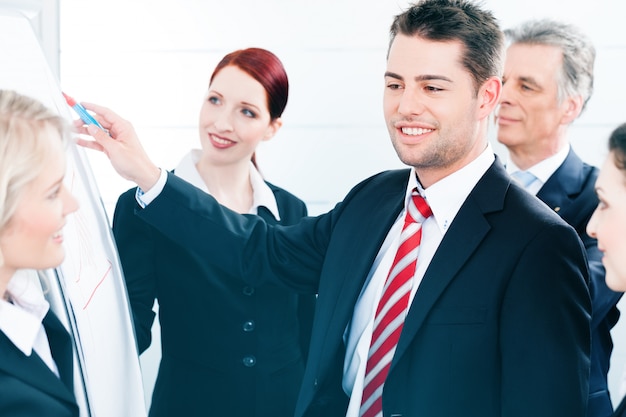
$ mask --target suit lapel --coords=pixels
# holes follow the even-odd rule
[[[343,334],[352,317],[355,304],[376,256],[389,230],[403,206],[409,170],[403,170],[396,173],[392,181],[385,181],[383,186],[373,185],[374,190],[384,190],[377,193],[358,193],[341,215],[353,220],[342,221],[333,231],[333,245],[339,246],[342,250],[328,250],[327,254],[339,254],[341,259],[326,259],[325,263],[332,265],[332,281],[321,282],[319,304],[332,305],[332,308],[317,308],[313,334],[325,334],[324,338],[319,340],[310,350],[321,352],[318,365],[322,367],[321,374],[326,375],[329,371],[327,367],[334,364],[332,356],[338,351],[344,351],[340,346],[343,340]],[[367,218],[367,224],[354,224]]]
[[[584,181],[584,166],[582,160],[571,150],[563,163],[554,173],[537,193],[537,197],[550,207],[551,209],[560,214],[561,209],[567,207],[572,200],[572,196],[576,196],[581,192]]]
[[[506,192],[510,184],[510,179],[499,162],[495,162],[476,185],[460,209],[435,254],[421,282],[410,307],[394,357],[391,370],[406,351],[411,341],[419,330],[431,310],[441,295],[468,259],[475,251],[489,231],[491,227],[484,214],[492,212],[502,210]]]
[[[73,353],[71,340],[70,336],[64,327],[52,311],[50,310],[44,318],[43,323],[45,329],[48,337],[52,355],[56,363],[59,372],[60,378],[69,390],[73,391]]]
[[[64,384],[47,366],[34,351],[29,357],[25,355],[8,339],[4,333],[0,332],[0,370],[19,379],[41,391],[67,402],[75,403],[73,390]]]

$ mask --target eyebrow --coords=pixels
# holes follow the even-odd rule
[[[436,75],[427,74],[414,77],[414,80],[418,82],[427,81],[437,80],[444,81],[452,83],[452,79],[449,78],[442,75]],[[404,78],[398,74],[391,72],[385,72],[385,77],[389,77],[400,80],[404,80]]]
[[[58,188],[63,184],[65,176],[63,176],[48,187],[43,191],[46,193],[48,193]]]
[[[531,84],[533,86],[538,88],[542,88],[542,87],[533,77],[529,76],[521,76],[517,78],[519,79],[519,80],[525,83]]]
[[[255,111],[261,112],[260,107],[255,104],[243,101],[239,103],[244,106],[252,107],[257,110]],[[223,94],[218,91],[213,89],[209,89],[208,92],[210,94],[212,93],[217,95],[223,98],[224,96]]]
[[[241,103],[243,106],[252,107],[258,111],[260,112],[261,111],[259,107],[256,105],[251,103],[245,102],[241,102]]]

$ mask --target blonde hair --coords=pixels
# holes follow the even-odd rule
[[[16,210],[22,190],[41,173],[41,168],[50,144],[48,139],[49,129],[56,130],[63,141],[67,143],[70,133],[70,125],[66,120],[46,107],[41,102],[11,90],[0,90],[0,232],[2,232]],[[0,265],[4,262],[0,253]]]

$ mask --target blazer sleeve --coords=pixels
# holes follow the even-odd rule
[[[311,335],[314,315],[317,297],[315,294],[298,294],[297,299],[297,313],[299,328],[299,341],[303,357],[307,359]],[[272,190],[278,203],[278,207],[281,215],[281,224],[289,225],[297,223],[309,214],[305,203],[294,195],[279,187],[267,182],[268,185]]]
[[[305,217],[298,224],[289,226],[279,225],[271,226],[258,215],[242,215],[220,205],[214,198],[173,175],[169,173],[166,184],[160,195],[146,207],[137,211],[137,216],[176,243],[182,245],[194,236],[201,236],[205,245],[195,245],[189,249],[199,256],[219,260],[219,267],[229,271],[253,286],[261,285],[268,279],[296,292],[312,294],[317,293],[320,275],[333,226],[333,215],[328,214],[313,218]],[[184,222],[174,223],[168,220],[177,217],[184,218]]]
[[[154,232],[150,227],[135,216],[135,210],[140,208],[135,199],[135,187],[120,196],[115,208],[112,228],[120,259],[130,303],[139,353],[143,353],[151,345],[151,330],[155,315],[153,307],[156,296],[156,275],[154,239],[152,237]]]

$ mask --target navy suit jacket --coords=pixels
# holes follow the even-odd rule
[[[383,404],[384,416],[473,417],[584,417],[588,393],[591,307],[587,284],[588,275],[584,250],[574,230],[537,199],[512,183],[501,164],[497,160],[474,187],[447,231],[426,272],[410,308],[384,388]],[[319,292],[308,361],[295,416],[344,417],[349,398],[342,388],[343,366],[346,352],[343,335],[352,318],[354,306],[381,245],[403,206],[409,170],[383,172],[357,185],[332,211],[318,217],[306,218],[294,226],[270,226],[257,217],[239,215],[220,206],[212,199],[170,175],[161,195],[137,215],[177,242],[196,236],[211,237],[205,246],[194,246],[197,255],[219,258],[222,268],[235,270],[249,282],[271,276],[281,279],[283,284],[300,291]],[[181,210],[191,213],[187,223],[173,227],[168,219]]]
[[[586,232],[586,227],[598,203],[598,199],[594,189],[599,170],[583,162],[571,149],[566,159],[537,193],[537,197],[543,201],[569,224],[575,228],[585,247],[590,275],[590,294],[592,299],[591,354],[591,366],[588,410],[587,417],[609,417],[613,410],[608,388],[607,378],[613,346],[610,331],[618,320],[620,313],[616,306],[622,294],[608,288],[605,281],[605,272],[602,262],[602,255],[597,246],[597,240],[590,237]]]
[[[113,228],[132,310],[139,349],[141,353],[151,344],[151,328],[154,320],[153,303],[158,298],[162,354],[150,409],[150,417],[182,415],[188,417],[212,415],[240,417],[293,415],[300,385],[302,380],[313,319],[315,295],[300,294],[272,284],[257,286],[246,285],[234,270],[224,269],[214,259],[221,255],[197,257],[190,249],[195,246],[204,246],[213,238],[209,235],[190,236],[179,246],[133,214],[138,207],[134,187],[120,196],[114,213]],[[295,224],[307,214],[305,203],[285,190],[268,183],[276,199],[282,224]],[[188,215],[183,209],[167,220],[175,227],[185,222]],[[264,207],[259,207],[259,216],[269,223],[276,223],[274,216]]]
[[[70,336],[55,315],[51,311],[45,316],[43,324],[49,339],[52,354],[60,374],[60,378],[55,375],[34,351],[30,356],[24,355],[8,338],[4,333],[0,332],[0,416],[21,417],[79,417],[79,411],[75,398],[73,388],[73,357],[72,342]]]

